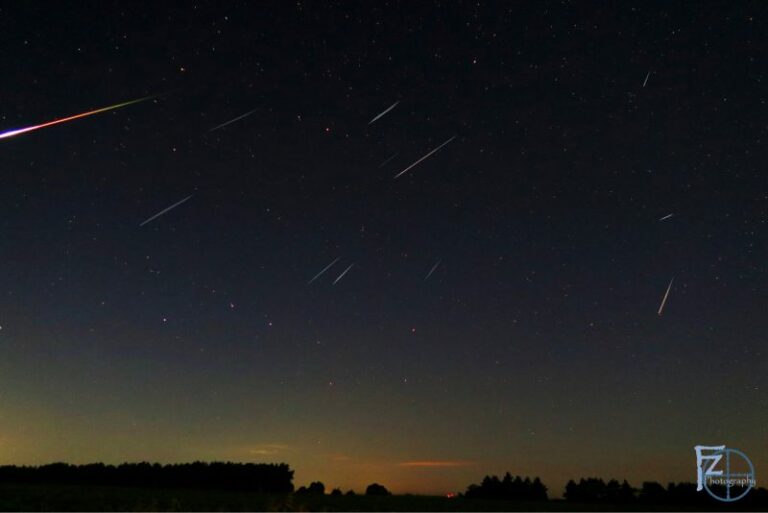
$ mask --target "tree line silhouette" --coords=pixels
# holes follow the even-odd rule
[[[639,489],[634,488],[625,480],[621,483],[614,479],[607,482],[599,478],[581,478],[578,482],[569,480],[565,489],[565,501],[579,503],[629,504],[634,503],[641,505],[699,505],[704,507],[723,504],[717,501],[704,491],[696,491],[696,483],[670,483],[665,487],[657,482],[643,482]],[[498,476],[486,476],[479,485],[471,484],[463,495],[466,498],[499,500],[548,501],[547,488],[538,477],[532,478],[519,476],[513,477],[508,471],[501,480]],[[738,506],[751,509],[768,506],[768,491],[764,488],[755,488],[737,502]],[[726,496],[725,486],[720,485],[709,487],[716,494],[722,497]]]
[[[163,465],[144,463],[124,463],[116,466],[99,463],[80,465],[72,465],[64,463],[56,463],[38,466],[0,466],[0,483],[9,484],[66,484],[145,487],[162,488],[188,488],[256,491],[266,493],[289,493],[293,491],[293,472],[286,463],[268,464],[217,462],[208,463],[202,462]]]
[[[704,507],[721,504],[725,504],[716,500],[705,491],[697,491],[697,484],[688,482],[670,483],[665,487],[659,483],[649,481],[643,482],[639,489],[632,488],[625,479],[620,485],[617,480],[610,480],[606,483],[602,478],[581,478],[578,483],[572,480],[567,483],[565,490],[565,497],[567,501],[590,503],[601,503],[624,504],[628,503],[678,505],[699,505]],[[736,502],[739,508],[750,508],[768,506],[768,491],[764,488],[754,488],[743,498]],[[726,497],[726,490],[724,485],[709,485],[710,490],[715,494],[721,497]],[[739,488],[737,493],[732,489],[732,495],[739,493],[744,489]]]
[[[99,463],[80,465],[59,463],[37,466],[0,466],[0,484],[34,484],[49,485],[60,484],[146,487],[151,488],[183,488],[251,491],[272,494],[289,494],[294,492],[293,479],[294,473],[286,463],[268,464],[220,462],[200,462],[162,465],[143,463],[124,463],[116,466]],[[566,501],[576,503],[658,505],[680,505],[708,507],[722,505],[704,491],[697,491],[694,483],[670,483],[665,487],[657,482],[643,482],[640,488],[634,488],[625,480],[621,482],[614,479],[607,481],[594,477],[567,481],[564,497]],[[502,477],[488,475],[478,484],[470,484],[465,493],[459,495],[469,499],[536,501],[548,501],[548,489],[538,477],[513,476],[508,472]],[[736,503],[739,508],[751,509],[768,507],[768,490],[756,487]],[[325,485],[317,481],[295,491],[297,495],[325,495]],[[385,487],[376,482],[367,487],[364,495],[392,495]],[[725,497],[725,488],[721,486],[709,486],[715,494]],[[341,489],[335,488],[330,495],[342,495]],[[355,495],[351,490],[344,495]]]
[[[498,476],[485,476],[480,485],[473,484],[469,486],[464,496],[468,498],[508,500],[544,501],[548,500],[547,489],[538,477],[532,480],[528,477],[523,478],[520,476],[513,477],[508,471],[501,480]]]
[[[220,462],[199,462],[163,465],[156,463],[141,462],[137,463],[124,463],[116,466],[99,463],[76,465],[56,463],[38,466],[20,466],[10,465],[0,466],[0,484],[31,484],[99,486],[124,486],[158,488],[184,488],[251,491],[278,494],[295,493],[299,495],[325,495],[325,485],[319,481],[313,482],[307,487],[302,486],[294,492],[293,479],[294,473],[286,463],[270,464]],[[374,482],[366,488],[365,495],[391,495],[385,487]],[[341,489],[332,490],[332,495],[341,495]],[[351,489],[345,495],[356,495]]]
[[[321,481],[311,482],[307,487],[303,486],[296,490],[295,494],[300,495],[325,495],[325,486]],[[370,496],[386,496],[391,494],[384,486],[377,483],[372,483],[366,487],[365,495]],[[336,496],[343,495],[342,491],[338,488],[334,488],[329,495]],[[357,494],[352,490],[348,490],[345,495],[349,496],[353,496]]]

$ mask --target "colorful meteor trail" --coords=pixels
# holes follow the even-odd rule
[[[0,139],[5,139],[40,129],[60,124],[78,119],[123,107],[145,101],[154,98],[154,95],[106,107],[55,120],[45,123],[19,129],[11,130],[1,133],[0,134]]]

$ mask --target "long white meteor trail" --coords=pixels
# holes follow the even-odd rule
[[[307,283],[308,285],[312,283],[323,274],[328,270],[336,263],[339,261],[340,257],[338,257],[329,264],[318,273]]]
[[[354,262],[353,264],[351,264],[339,275],[333,283],[333,285],[334,285],[343,278],[346,273],[354,266]]]
[[[424,280],[425,281],[431,276],[441,263],[441,260],[438,260],[431,269],[425,277]]]
[[[389,107],[380,113],[371,120],[368,124],[369,125],[373,124],[376,121],[385,115],[393,109],[398,105],[400,101],[398,100]]]
[[[141,227],[164,214],[180,205],[188,200],[194,196],[189,194],[189,196],[170,206],[154,215],[139,225]]]
[[[230,120],[223,123],[209,130],[209,132],[211,132],[222,128],[245,118],[249,116],[254,113],[257,109],[254,109],[242,115]]]
[[[672,286],[674,279],[673,277],[670,282],[663,298],[661,304],[657,313],[660,317],[662,314],[662,312],[666,302]]]
[[[440,145],[429,152],[421,158],[406,168],[393,177],[396,179],[435,153],[445,146],[458,136],[455,135]]]

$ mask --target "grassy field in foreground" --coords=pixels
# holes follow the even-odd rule
[[[0,511],[610,511],[614,510],[635,511],[649,510],[648,505],[636,504],[625,506],[568,503],[563,501],[532,502],[476,500],[430,496],[414,496],[406,495],[382,497],[356,496],[276,496],[245,492],[175,489],[164,489],[62,485],[0,485]],[[744,510],[736,505],[729,507],[713,502],[712,510]],[[654,506],[651,510],[662,511],[681,510],[679,506]],[[702,509],[699,507],[685,508],[692,511]]]

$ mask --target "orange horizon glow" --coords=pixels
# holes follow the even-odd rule
[[[428,468],[443,467],[460,467],[471,466],[476,463],[469,461],[434,460],[426,460],[424,461],[410,461],[398,463],[398,466],[403,467],[424,467]]]

